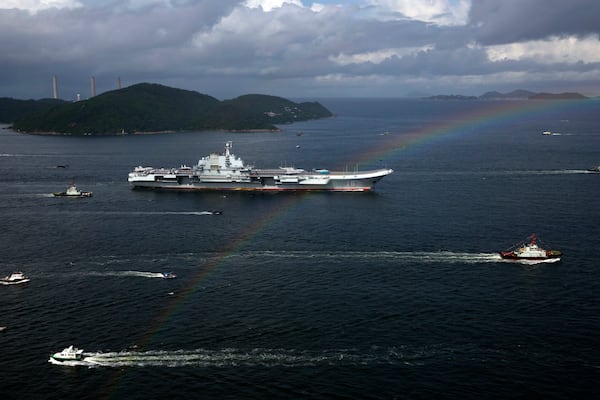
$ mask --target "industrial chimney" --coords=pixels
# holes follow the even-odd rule
[[[52,78],[53,90],[53,97],[54,99],[58,99],[57,79],[56,77],[57,76],[53,76]]]
[[[96,78],[92,76],[91,79],[91,97],[94,97],[96,94],[95,79]]]

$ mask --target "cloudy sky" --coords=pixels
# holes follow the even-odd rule
[[[52,96],[52,75],[57,77],[60,97],[67,100],[90,95],[90,77],[95,76],[97,94],[115,88],[119,77],[124,87],[141,82],[152,82],[195,91],[226,99],[249,93],[259,93],[294,98],[351,97],[397,97],[442,94],[478,95],[490,90],[505,92],[517,89],[554,92],[575,91],[588,95],[600,95],[600,0],[591,0],[0,0],[0,97],[41,98]]]

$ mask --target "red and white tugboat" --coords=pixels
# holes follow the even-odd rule
[[[535,263],[540,262],[559,262],[563,252],[556,250],[548,250],[541,247],[536,243],[537,238],[535,234],[531,234],[524,242],[520,243],[505,251],[501,251],[500,254],[501,258],[506,260]]]

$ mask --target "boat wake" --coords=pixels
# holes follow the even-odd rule
[[[80,214],[101,215],[122,215],[145,216],[175,215],[187,215],[200,216],[221,215],[223,211],[219,210],[214,210],[212,211],[160,211],[156,212],[132,211],[97,211],[99,212],[91,211],[83,211],[79,212]]]
[[[164,278],[163,273],[159,272],[130,271],[91,271],[85,274],[90,276],[117,277],[129,277],[150,278]]]
[[[287,259],[302,260],[323,260],[340,261],[349,260],[370,262],[377,261],[389,263],[419,263],[423,264],[448,263],[476,264],[485,263],[515,263],[516,261],[502,258],[498,252],[468,252],[436,251],[430,252],[420,251],[311,251],[261,250],[257,251],[242,251],[227,255],[227,259],[258,260],[283,260]],[[174,254],[159,260],[149,258],[145,263],[160,263],[159,268],[167,268],[164,263],[187,265],[191,263],[195,265],[200,260],[209,260],[214,257],[219,257],[218,253],[188,253],[184,254]],[[111,271],[101,271],[77,272],[77,275],[102,276],[156,278],[163,278],[163,273],[126,270],[113,270]],[[102,265],[113,264],[125,264],[134,261],[126,258],[99,263]],[[527,261],[528,265],[542,262],[553,262],[557,259],[545,260]]]
[[[589,173],[590,171],[583,169],[558,169],[554,170],[517,170],[495,171],[481,171],[476,174],[481,174],[487,176],[531,176],[562,175],[585,174]]]
[[[421,348],[391,347],[385,348],[375,347],[364,350],[352,349],[311,350],[257,348],[248,350],[229,348],[217,350],[200,349],[192,350],[160,351],[148,351],[140,352],[134,351],[83,353],[84,358],[80,360],[58,361],[51,358],[48,361],[54,364],[73,367],[82,366],[90,368],[153,367],[199,367],[203,368],[212,367],[224,368],[241,367],[289,367],[326,366],[402,365],[420,365],[433,356],[453,353],[457,350],[436,347],[428,348]]]
[[[512,171],[516,174],[529,175],[557,175],[580,174],[586,174],[591,172],[587,170],[575,169],[566,169],[564,170],[543,170],[535,171],[537,170],[527,171]]]
[[[220,211],[186,211],[174,212],[168,211],[165,211],[161,212],[135,212],[129,213],[127,214],[144,215],[196,215],[200,216],[209,215],[217,215],[221,213]]]
[[[471,253],[446,251],[430,252],[327,252],[287,252],[260,251],[256,252],[250,252],[240,253],[239,256],[247,257],[270,258],[308,258],[331,259],[343,259],[350,258],[354,260],[364,259],[369,260],[391,261],[395,262],[430,263],[456,263],[469,264],[492,263],[507,263],[531,265],[559,262],[561,258],[553,258],[538,260],[523,260],[505,259],[501,257],[499,253]]]
[[[419,251],[413,252],[325,252],[291,251],[287,252],[275,251],[242,252],[238,255],[245,257],[302,258],[318,258],[343,259],[347,258],[356,259],[372,259],[396,261],[413,261],[425,263],[471,263],[500,262],[504,261],[498,253],[469,253],[445,251],[431,252],[423,252]]]

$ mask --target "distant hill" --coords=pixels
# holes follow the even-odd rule
[[[318,103],[295,103],[279,97],[263,95],[245,95],[232,100],[220,101],[213,97],[193,91],[178,89],[156,84],[142,83],[125,88],[104,93],[87,100],[67,103],[51,108],[41,113],[29,114],[13,120],[13,129],[23,132],[34,133],[42,133],[107,135],[125,133],[141,133],[188,130],[273,130],[277,129],[275,125],[311,119],[329,117],[333,114]]]
[[[474,96],[454,95],[437,95],[433,96],[425,97],[425,99],[432,100],[476,100],[477,98],[478,97]]]
[[[570,92],[566,92],[564,93],[560,93],[556,94],[550,93],[538,93],[533,95],[529,97],[529,99],[538,100],[554,100],[577,99],[587,99],[587,97],[578,93]]]
[[[519,89],[506,93],[502,93],[495,91],[487,92],[482,95],[478,97],[481,99],[527,99],[536,93],[525,90]]]
[[[0,98],[0,123],[10,123],[18,119],[28,115],[45,112],[54,107],[60,105],[67,103],[63,100],[51,99],[29,100],[21,100],[3,97],[4,98]]]
[[[562,93],[558,94],[544,93],[537,93],[525,90],[520,89],[505,93],[494,91],[487,92],[478,97],[473,96],[453,95],[439,95],[427,97],[425,99],[444,100],[474,100],[478,99],[483,100],[526,100],[530,99],[535,100],[571,99],[587,99],[587,97],[577,93]]]

